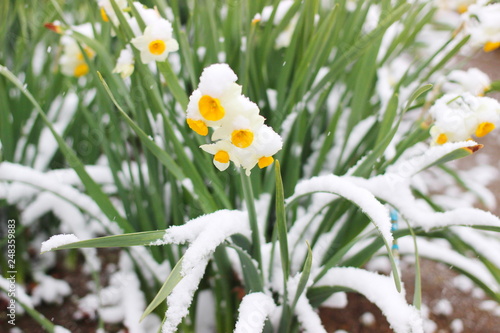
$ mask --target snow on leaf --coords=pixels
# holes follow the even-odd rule
[[[427,205],[417,200],[412,194],[408,180],[401,180],[396,181],[392,174],[389,173],[384,175],[372,178],[368,180],[354,177],[350,178],[351,181],[373,193],[376,197],[387,202],[397,209],[401,215],[411,223],[415,227],[419,226],[428,231],[432,228],[454,226],[487,226],[500,231],[500,219],[489,212],[474,208],[465,207],[443,212],[435,212]]]
[[[322,192],[327,192],[339,195],[351,201],[361,208],[361,209],[372,221],[387,243],[392,242],[393,238],[390,230],[391,224],[388,211],[375,197],[374,195],[365,189],[344,178],[333,175],[327,175],[312,178],[308,180],[301,181],[296,187],[293,196],[287,199],[288,204],[300,197],[311,193]]]
[[[500,291],[497,281],[482,263],[472,258],[468,258],[453,250],[418,237],[417,241],[418,251],[420,256],[433,260],[443,262],[467,274],[469,277],[473,277],[492,291],[496,293]],[[407,238],[402,238],[399,240],[400,252],[403,254],[413,254],[414,252],[413,241]]]
[[[265,321],[276,309],[276,305],[271,297],[261,292],[258,292],[245,295],[239,307],[239,314],[238,319],[233,333],[262,332],[264,327]]]
[[[406,302],[404,294],[397,291],[394,285],[392,278],[362,269],[350,267],[340,267],[330,269],[325,276],[318,281],[317,286],[338,286],[354,290],[362,294],[373,303],[378,306],[387,319],[392,329],[397,333],[419,333],[423,332],[422,323],[422,319],[417,309]]]
[[[42,253],[50,251],[58,247],[79,241],[79,239],[73,234],[62,234],[58,235],[55,235],[50,238],[46,241],[42,243],[41,250]]]
[[[181,274],[183,278],[179,282],[173,289],[171,293],[167,298],[168,309],[165,315],[166,319],[162,328],[162,333],[172,332],[176,332],[178,326],[182,320],[187,314],[195,292],[205,272],[205,269],[215,249],[228,238],[236,234],[240,234],[249,237],[251,232],[249,226],[247,214],[241,211],[220,210],[213,213],[201,216],[188,222],[184,225],[171,227],[167,229],[162,240],[156,241],[150,245],[175,244],[180,244],[189,242],[190,244],[183,257]]]

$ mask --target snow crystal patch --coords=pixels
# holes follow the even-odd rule
[[[375,321],[375,316],[370,312],[366,312],[362,314],[360,318],[360,322],[365,326],[371,326],[375,324],[376,320]]]
[[[322,306],[333,308],[344,308],[346,307],[348,303],[347,294],[344,292],[336,292],[325,301],[322,304]]]
[[[445,299],[441,299],[434,305],[433,309],[433,313],[437,315],[439,315],[450,316],[453,312],[453,308],[449,300]]]
[[[480,309],[486,311],[490,311],[494,310],[497,306],[498,305],[496,301],[490,300],[486,300],[482,302],[481,302],[479,306]]]
[[[474,283],[467,277],[463,275],[460,275],[453,278],[452,283],[456,288],[464,292],[469,292],[473,289],[474,285]]]
[[[216,319],[215,310],[216,306],[215,303],[215,299],[212,290],[204,290],[199,292],[197,300],[197,307],[195,325],[195,332],[215,332],[216,330],[215,317]]]
[[[70,333],[72,332],[67,329],[61,326],[57,325],[54,328],[54,333]]]
[[[33,289],[32,294],[32,298],[33,304],[37,305],[41,304],[42,301],[50,304],[55,303],[59,305],[62,304],[63,298],[71,294],[71,288],[67,282],[63,280],[56,279],[50,276],[44,275],[40,273],[36,273],[35,279],[39,284]]]
[[[463,332],[464,328],[464,324],[463,324],[462,320],[457,318],[452,321],[450,325],[450,330],[451,328],[452,333],[459,333]]]
[[[55,248],[72,243],[80,241],[74,234],[62,234],[58,235],[55,235],[50,238],[46,241],[42,243],[41,248],[41,253],[50,251]]]

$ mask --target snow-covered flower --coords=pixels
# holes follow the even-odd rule
[[[483,47],[484,52],[489,52],[494,50],[500,48],[500,3],[495,3],[484,6],[478,4],[474,4],[468,7],[468,11],[463,14],[465,23],[466,32],[471,35],[471,45],[474,47]]]
[[[86,75],[89,71],[89,67],[84,56],[91,60],[95,57],[95,51],[86,45],[82,43],[83,52],[77,42],[72,35],[72,31],[76,31],[88,37],[93,38],[93,31],[90,22],[82,25],[71,27],[71,29],[65,31],[65,35],[61,38],[61,42],[63,49],[61,58],[59,60],[59,64],[61,67],[61,72],[68,76],[80,77]]]
[[[466,12],[467,12],[469,6],[477,2],[474,0],[435,0],[435,4],[438,8],[442,10],[446,10],[456,12],[462,14]]]
[[[120,55],[117,61],[117,63],[114,69],[113,68],[113,73],[117,73],[121,75],[122,79],[128,77],[133,73],[134,69],[134,57],[130,45],[127,45],[120,53]]]
[[[240,104],[238,100],[241,93],[241,86],[235,83],[237,79],[236,75],[227,64],[214,64],[204,69],[200,78],[200,82],[198,88],[191,94],[187,109],[187,121],[190,128],[200,135],[208,135],[208,127],[220,127],[224,119],[228,113],[235,113]]]
[[[490,79],[487,74],[476,68],[471,68],[466,71],[462,70],[455,70],[451,72],[447,75],[446,80],[442,85],[442,90],[446,93],[453,93],[458,94],[468,92],[474,95],[479,96],[483,96],[485,92],[489,90],[491,83]]]
[[[148,63],[152,61],[165,61],[169,53],[177,51],[179,47],[178,43],[172,36],[172,27],[169,21],[165,19],[158,19],[146,27],[143,35],[132,39],[131,42],[140,52],[141,56],[141,61],[144,63]]]
[[[498,124],[500,120],[500,105],[496,100],[486,97],[476,97],[469,93],[461,94],[446,94],[438,100],[429,111],[430,114],[434,120],[434,124],[430,130],[433,144],[443,144],[447,142],[453,142],[462,141],[470,139],[472,135],[479,137],[483,137],[493,130]]]
[[[274,160],[272,156],[282,148],[282,139],[273,129],[263,124],[265,119],[259,114],[259,109],[257,105],[241,94],[241,86],[235,83],[237,79],[236,75],[227,64],[214,64],[204,69],[200,79],[199,87],[192,93],[187,109],[187,122],[189,127],[200,135],[207,135],[210,127],[214,129],[211,139],[216,142],[210,144],[202,145],[200,148],[214,156],[213,163],[221,172],[228,168],[231,160],[238,167],[243,167],[248,175],[255,164],[262,168],[271,165]]]
[[[117,15],[114,10],[110,0],[98,0],[98,4],[100,11],[101,17],[104,22],[112,22],[114,26],[118,26],[119,24],[119,20]],[[116,4],[121,11],[122,9],[122,11],[127,8],[128,4],[127,0],[115,0]]]

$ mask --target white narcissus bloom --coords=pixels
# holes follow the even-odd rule
[[[283,144],[280,136],[270,127],[266,125],[262,125],[255,133],[255,138],[251,146],[246,149],[240,149],[239,160],[241,166],[245,169],[247,174],[249,174],[251,169],[257,165],[262,169],[273,163],[274,159],[272,156],[281,150]]]
[[[227,64],[214,64],[204,69],[200,78],[199,88],[195,90],[190,97],[187,109],[187,120],[189,127],[199,134],[204,136],[208,134],[208,127],[220,127],[225,118],[239,108],[240,104],[238,100],[241,93],[241,86],[235,83],[237,79],[236,75]]]
[[[457,12],[461,14],[467,12],[469,6],[477,2],[474,0],[438,0],[434,2],[438,8],[442,10],[445,10]]]
[[[227,64],[214,64],[204,69],[200,79],[199,86],[190,97],[186,113],[188,126],[200,135],[207,135],[210,127],[214,129],[211,139],[216,142],[199,147],[214,156],[213,163],[221,171],[227,170],[231,160],[237,167],[242,166],[248,176],[253,166],[258,165],[261,169],[270,165],[275,161],[273,157],[282,147],[282,139],[272,128],[264,125],[264,119],[259,113],[259,109],[257,105],[241,94],[241,86],[236,84],[237,76]]]
[[[120,53],[117,63],[114,69],[113,68],[113,73],[117,73],[121,75],[122,79],[128,77],[133,73],[134,69],[134,56],[132,51],[130,45],[127,45]]]
[[[459,70],[455,70],[451,72],[447,75],[446,80],[443,84],[442,87],[443,92],[448,93],[453,93],[458,94],[468,92],[477,96],[483,96],[485,92],[490,89],[491,82],[488,75],[476,68],[471,68],[467,71]]]
[[[224,140],[220,140],[212,144],[208,144],[200,146],[200,148],[209,153],[214,155],[213,164],[221,171],[226,170],[229,166],[231,160],[236,166],[240,166],[238,155],[237,148],[229,142]]]
[[[486,97],[476,97],[469,93],[464,93],[460,95],[456,94],[446,94],[437,101],[429,111],[434,120],[434,126],[429,130],[434,144],[443,144],[447,142],[453,142],[462,141],[470,139],[472,135],[479,137],[483,137],[493,130],[498,125],[500,118],[500,105],[496,100]]]
[[[71,35],[73,30],[90,38],[93,38],[93,32],[91,24],[86,22],[86,24],[75,26],[65,32],[65,35],[61,37],[61,42],[63,49],[61,58],[59,60],[59,64],[61,67],[61,72],[65,75],[79,77],[86,75],[89,71],[89,67],[81,50],[76,40]],[[86,56],[92,60],[95,56],[95,52],[89,47],[83,44],[81,44]]]
[[[500,2],[483,6],[476,4],[469,6],[467,12],[463,14],[465,23],[465,31],[471,35],[470,43],[474,47],[483,47],[484,52],[489,52],[494,50],[500,48]]]
[[[165,19],[159,19],[146,27],[143,35],[135,38],[130,41],[140,52],[142,63],[148,63],[152,61],[165,61],[169,53],[177,51],[179,47],[178,42],[172,38],[172,27],[169,21]]]
[[[118,26],[119,24],[119,20],[114,10],[110,0],[99,0],[98,3],[100,10],[101,17],[104,22],[112,22],[114,26]],[[115,0],[116,4],[119,8],[122,11],[127,8],[128,4],[127,0]],[[126,12],[124,15],[127,16]]]

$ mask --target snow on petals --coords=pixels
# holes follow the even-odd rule
[[[276,308],[276,305],[271,297],[261,292],[258,292],[245,295],[239,307],[239,314],[238,319],[233,333],[258,332],[262,332],[267,317],[269,317]]]
[[[447,94],[436,101],[429,111],[429,113],[434,121],[434,125],[430,128],[430,133],[432,137],[432,143],[441,145],[448,142],[464,141],[470,139],[472,135],[479,137],[483,137],[497,127],[500,121],[500,104],[496,100],[486,97],[478,97],[468,93],[460,94]]]
[[[188,126],[199,135],[205,136],[209,134],[209,128],[213,128],[213,133],[211,137],[214,143],[203,145],[200,148],[214,156],[213,163],[221,172],[228,168],[231,160],[238,167],[244,167],[248,176],[252,168],[256,165],[263,169],[274,162],[273,156],[282,148],[282,139],[271,127],[264,125],[264,118],[259,113],[259,107],[241,93],[242,87],[235,83],[238,77],[227,64],[214,64],[204,69],[200,79],[199,87],[191,94],[186,113]]]
[[[46,241],[42,243],[41,247],[41,251],[42,253],[50,251],[61,246],[76,242],[80,241],[79,240],[74,234],[61,234],[59,235],[55,235],[51,237]]]
[[[498,19],[500,16],[500,3],[487,4],[489,5],[474,4],[469,6],[467,12],[463,14],[463,16],[465,23],[465,31],[471,35],[470,43],[474,47],[482,47],[485,52],[490,52],[500,48],[500,25]]]
[[[169,21],[165,19],[159,18],[146,27],[143,35],[132,39],[131,42],[140,52],[142,63],[148,63],[154,61],[165,61],[169,53],[177,51],[179,47],[178,43],[172,36],[172,27]]]

